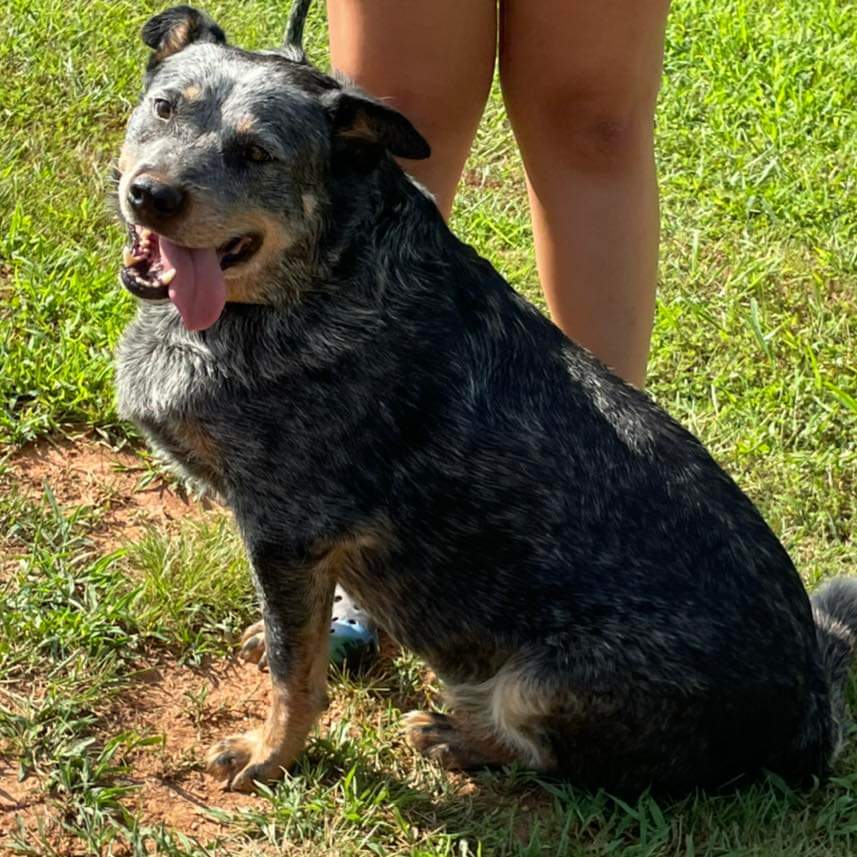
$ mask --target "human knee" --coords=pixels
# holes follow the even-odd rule
[[[554,165],[558,162],[572,168],[589,172],[614,171],[632,168],[651,153],[657,85],[645,89],[637,81],[621,80],[610,82],[596,79],[548,86],[543,91],[509,99],[509,111],[530,165],[541,153]]]

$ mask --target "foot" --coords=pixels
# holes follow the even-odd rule
[[[354,671],[366,666],[377,656],[379,644],[377,628],[361,606],[355,603],[341,587],[337,586],[335,590],[329,637],[329,662],[339,667],[347,667]]]
[[[403,723],[408,739],[420,754],[436,762],[448,770],[469,770],[487,767],[495,767],[511,763],[515,760],[514,753],[490,736],[480,736],[474,732],[463,730],[453,717],[433,712],[413,711],[404,716]]]
[[[206,762],[207,771],[216,779],[222,781],[227,789],[237,791],[253,791],[257,782],[268,783],[281,779],[293,760],[283,758],[278,748],[266,746],[262,738],[263,730],[259,729],[239,735],[234,735],[218,741],[210,748]]]
[[[260,620],[246,628],[241,638],[241,647],[239,653],[242,658],[248,662],[257,664],[258,668],[261,670],[267,666],[267,658],[264,626],[264,622]]]

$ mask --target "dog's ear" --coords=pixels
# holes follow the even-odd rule
[[[177,6],[168,9],[152,18],[143,26],[141,35],[144,43],[154,51],[149,63],[149,71],[166,58],[193,43],[207,43],[226,44],[225,32],[208,15],[188,6]]]
[[[406,117],[395,110],[361,93],[347,90],[334,90],[328,94],[326,106],[331,116],[334,138],[346,144],[353,143],[358,146],[385,149],[395,156],[410,159],[427,159],[431,153],[429,144]]]

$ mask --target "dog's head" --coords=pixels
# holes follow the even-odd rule
[[[143,40],[150,49],[143,98],[130,119],[119,163],[118,203],[130,235],[119,279],[132,293],[144,299],[173,300],[189,330],[205,329],[217,320],[226,301],[276,303],[289,260],[310,258],[331,204],[330,182],[345,162],[352,171],[368,175],[391,155],[422,159],[430,154],[427,143],[402,115],[307,64],[299,47],[253,53],[230,46],[222,29],[206,15],[187,6],[172,8],[151,19],[143,28]]]

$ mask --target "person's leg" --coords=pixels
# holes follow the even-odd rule
[[[327,0],[332,64],[369,93],[385,100],[411,120],[431,145],[432,155],[426,161],[403,161],[404,168],[433,193],[444,218],[449,216],[455,191],[491,86],[497,43],[497,0],[437,0]]]
[[[501,0],[500,29],[500,72],[505,101],[526,167],[539,275],[553,319],[571,337],[588,348],[624,378],[639,387],[644,384],[655,299],[659,231],[657,190],[653,150],[653,117],[662,69],[664,33],[669,0]]]

